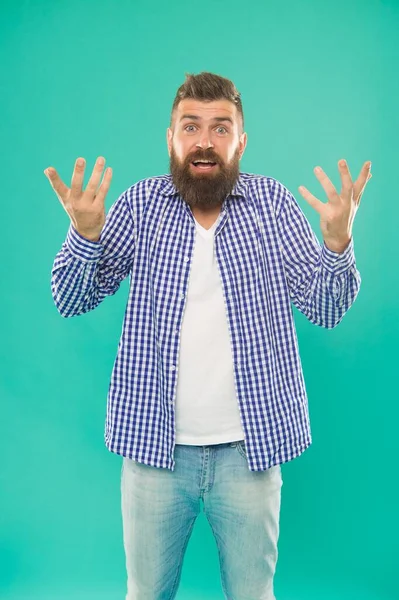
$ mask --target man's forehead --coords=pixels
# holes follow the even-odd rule
[[[235,119],[237,114],[237,110],[235,104],[225,99],[210,101],[203,101],[192,99],[184,99],[177,105],[176,114],[179,120],[182,115],[187,113],[196,114],[198,117],[206,119],[211,119],[215,117],[221,117],[226,116]]]

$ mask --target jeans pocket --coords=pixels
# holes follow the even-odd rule
[[[246,460],[247,460],[247,456],[246,452],[245,441],[243,440],[239,440],[241,441],[237,441],[237,445],[236,446],[238,451],[242,457]]]

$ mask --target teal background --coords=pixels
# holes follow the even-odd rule
[[[211,71],[232,79],[242,94],[248,143],[241,170],[276,177],[294,193],[320,240],[319,217],[297,191],[303,183],[320,199],[327,199],[312,170],[319,164],[339,187],[338,159],[346,158],[355,179],[365,160],[372,160],[372,175],[354,224],[355,253],[363,284],[356,302],[337,329],[329,331],[314,326],[294,310],[310,406],[313,444],[300,458],[283,466],[280,552],[275,584],[277,600],[396,600],[399,596],[397,573],[398,545],[398,350],[398,216],[397,182],[399,2],[391,0],[245,2],[206,0],[200,3],[112,0],[3,2],[0,9],[1,92],[0,96],[2,171],[1,286],[0,591],[3,600],[123,600],[126,587],[120,511],[120,457],[109,453],[103,443],[106,397],[127,299],[128,281],[92,313],[71,319],[60,318],[51,298],[50,275],[53,260],[66,236],[69,220],[42,171],[53,165],[69,186],[75,158],[83,155],[87,161],[86,183],[97,156],[104,155],[115,174],[107,197],[107,210],[123,190],[142,178],[168,172],[166,135],[173,98],[186,72]],[[216,546],[205,518],[201,513],[187,550],[177,600],[223,600]]]

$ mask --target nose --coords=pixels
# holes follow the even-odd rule
[[[210,138],[209,132],[203,132],[199,140],[196,144],[196,146],[202,149],[204,149],[213,148],[214,146]]]

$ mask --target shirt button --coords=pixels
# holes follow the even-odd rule
[[[175,371],[176,370],[176,366],[174,365],[171,366],[171,371]]]
[[[182,292],[180,296],[182,300],[183,299],[185,298],[185,294]]]
[[[174,333],[174,335],[178,335],[179,334],[179,330],[175,330]]]
[[[184,262],[187,262],[185,263],[189,262],[189,257],[187,256],[184,257]]]

